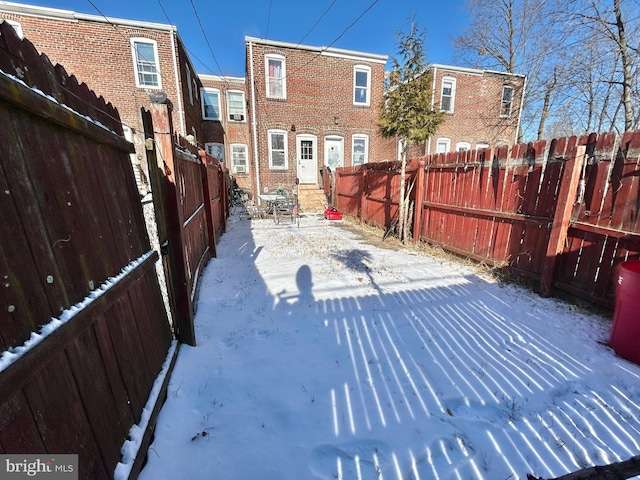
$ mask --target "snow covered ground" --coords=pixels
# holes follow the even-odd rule
[[[218,257],[207,266],[199,293],[196,318],[197,347],[181,347],[141,480],[212,479],[216,480],[385,479],[524,479],[528,473],[544,477],[558,476],[587,466],[623,460],[640,453],[640,367],[616,356],[607,346],[610,321],[574,309],[568,304],[541,298],[522,289],[483,280],[470,268],[409,250],[397,251],[370,246],[363,238],[319,217],[303,218],[300,226],[275,224],[270,220],[247,221],[234,216],[218,247]]]

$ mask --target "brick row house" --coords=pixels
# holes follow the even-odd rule
[[[175,131],[186,137],[190,135],[201,141],[207,141],[203,137],[199,97],[202,85],[182,42],[175,26],[91,15],[64,10],[0,1],[0,20],[8,21],[21,36],[26,36],[38,50],[46,54],[52,62],[62,64],[67,71],[114,105],[118,110],[125,128],[125,135],[136,146],[136,153],[131,156],[141,193],[145,193],[148,188],[146,157],[140,107],[150,105],[150,95],[161,91],[166,93],[173,106],[172,118]]]
[[[246,37],[246,63],[248,92],[248,110],[253,132],[248,175],[254,191],[292,186],[298,177],[301,186],[318,187],[321,170],[361,164],[377,159],[389,158],[389,142],[382,140],[378,134],[379,106],[383,103],[386,56],[375,54],[331,48],[324,48]]]
[[[200,78],[203,85],[201,92],[201,111],[205,136],[212,140],[202,145],[206,151],[215,157],[224,161],[231,175],[243,177],[250,171],[249,156],[251,141],[251,131],[247,111],[246,79],[242,77],[207,75],[200,74]],[[241,185],[249,190],[249,183]]]
[[[279,188],[290,190],[298,178],[302,189],[320,190],[323,170],[399,158],[399,142],[380,138],[378,130],[379,109],[384,99],[386,55],[245,37],[245,77],[197,75],[175,26],[82,14],[69,11],[0,1],[0,20],[6,20],[55,63],[59,63],[118,108],[128,136],[137,148],[132,160],[143,192],[145,188],[146,160],[140,115],[140,106],[148,106],[150,95],[162,90],[173,104],[173,121],[176,132],[191,139],[214,156],[223,160],[238,186],[251,192],[255,201],[262,192]],[[433,78],[432,104],[446,113],[446,121],[425,144],[410,149],[410,158],[438,152],[475,149],[515,142],[519,126],[521,103],[526,81],[525,76],[442,65],[430,65]]]
[[[522,101],[527,78],[523,75],[434,64],[428,67],[433,79],[432,103],[436,109],[445,113],[445,121],[425,144],[410,149],[410,156],[417,156],[485,148],[517,143],[520,124]]]

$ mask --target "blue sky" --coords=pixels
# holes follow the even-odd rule
[[[175,0],[138,0],[134,1],[113,0],[30,0],[23,3],[72,10],[76,12],[152,22],[174,23],[190,54],[198,73],[244,76],[244,35],[287,42],[318,46],[325,46],[390,55],[394,55],[397,44],[395,34],[398,30],[407,31],[408,20],[415,11],[420,25],[426,30],[427,62],[452,64],[452,40],[467,24],[468,20],[463,9],[465,0],[451,0],[444,2],[434,2],[422,0],[314,0],[244,0],[237,1]],[[200,25],[204,27],[209,46]],[[347,28],[362,15],[350,29]]]

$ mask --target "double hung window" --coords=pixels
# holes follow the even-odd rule
[[[274,169],[288,169],[287,150],[287,132],[282,130],[268,130],[269,162],[269,168]]]
[[[152,40],[136,38],[131,38],[131,44],[134,64],[136,77],[136,86],[142,88],[161,88],[161,82],[157,48],[157,43]]]
[[[206,120],[220,120],[220,94],[219,89],[203,88],[201,92],[202,118]]]
[[[353,103],[355,105],[370,106],[371,75],[371,68],[366,66],[354,66],[354,98]]]
[[[286,99],[286,69],[285,58],[280,55],[268,55],[265,57],[266,67],[266,94],[268,98],[277,98]]]

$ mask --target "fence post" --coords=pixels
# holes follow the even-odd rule
[[[222,231],[226,233],[227,220],[230,215],[229,181],[228,183],[229,175],[224,163],[220,163],[220,170],[218,174],[219,181],[220,195],[223,202],[221,208],[220,212],[222,225]]]
[[[152,103],[150,107],[154,129],[154,140],[164,168],[164,175],[162,181],[168,238],[167,250],[171,281],[173,285],[174,301],[174,319],[177,337],[180,341],[192,346],[196,344],[195,337],[193,308],[188,286],[185,250],[182,233],[182,220],[180,216],[180,204],[176,182],[176,167],[174,155],[173,130],[169,108],[166,104]]]
[[[366,209],[367,205],[367,171],[366,164],[361,167],[362,176],[362,180],[361,184],[362,186],[360,204],[360,210],[359,221],[366,221],[365,216]]]
[[[541,296],[551,296],[553,289],[553,278],[558,256],[562,253],[567,236],[574,202],[578,188],[586,149],[585,145],[576,145],[577,139],[572,137],[562,177],[546,254],[541,276],[540,292]]]
[[[421,160],[418,165],[418,169],[416,178],[414,211],[413,230],[413,242],[419,244],[422,226],[421,222],[424,200],[425,184],[425,161]]]

